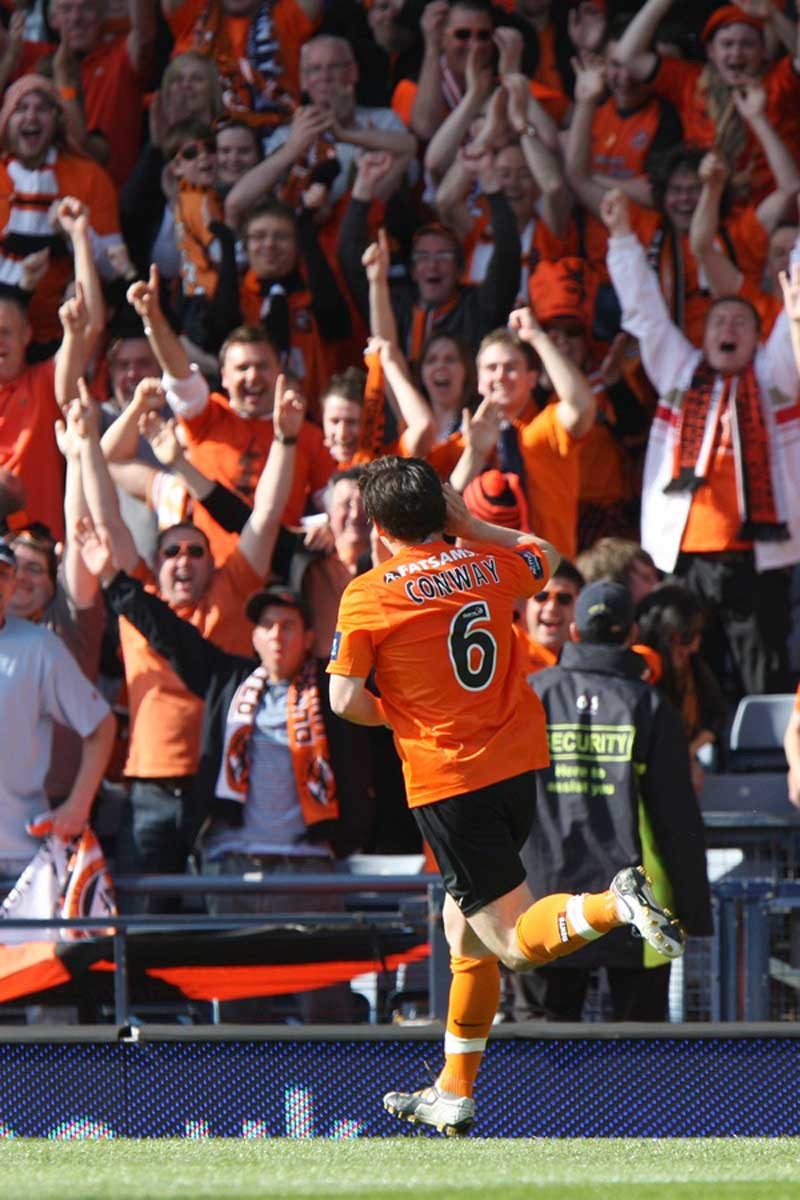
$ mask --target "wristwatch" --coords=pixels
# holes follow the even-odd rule
[[[535,125],[528,123],[520,136],[526,136],[534,138],[538,138],[538,131]]]
[[[295,445],[298,440],[298,436],[287,437],[280,434],[281,433],[275,432],[275,438],[279,444],[287,446]]]

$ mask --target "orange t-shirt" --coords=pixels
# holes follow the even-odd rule
[[[110,151],[108,171],[118,188],[127,180],[137,161],[142,139],[143,81],[131,62],[126,36],[101,41],[95,49],[80,61],[80,71],[87,130],[101,129],[108,139]]]
[[[755,280],[746,276],[742,280],[738,294],[749,301],[757,311],[761,320],[760,338],[763,342],[768,338],[776,321],[783,310],[783,302],[781,297],[773,293],[765,292]]]
[[[565,558],[574,559],[577,551],[577,530],[580,481],[579,451],[582,441],[571,436],[563,427],[557,417],[557,405],[548,405],[527,424],[514,423],[519,432],[519,440],[526,471],[526,488],[531,525],[535,534],[551,543]]]
[[[153,650],[146,638],[123,616],[119,622],[120,640],[125,669],[131,725],[129,749],[125,772],[129,777],[166,778],[189,776],[196,772],[199,760],[203,701],[188,689],[166,660]],[[203,636],[230,654],[252,655],[251,626],[244,614],[245,601],[263,582],[240,551],[235,550],[223,566],[214,573],[208,589],[197,605],[172,606],[177,615],[191,622]],[[147,590],[157,592],[156,583],[150,583]]]
[[[440,540],[409,547],[350,583],[342,598],[328,672],[365,679],[373,668],[385,713],[391,723],[404,774],[410,808],[476,790],[548,763],[543,709],[523,678],[519,645],[512,628],[515,599],[538,592],[549,577],[548,567],[533,546],[509,550],[483,544],[458,549]]]
[[[563,427],[557,417],[557,404],[550,404],[527,422],[520,419],[514,421],[526,473],[526,495],[531,525],[535,534],[551,543],[565,557],[573,559],[577,551],[578,504],[580,483],[579,450],[585,440],[572,437]],[[463,435],[457,432],[433,447],[426,457],[442,479],[448,479],[464,448]]]
[[[206,408],[197,417],[181,420],[187,433],[191,462],[205,475],[236,491],[241,497],[251,503],[274,436],[273,421],[269,418],[247,419],[236,414],[223,395],[213,393]],[[323,442],[322,430],[306,420],[298,437],[294,477],[283,519],[285,525],[297,525],[304,512],[308,497],[323,488],[337,466]],[[238,535],[223,530],[199,504],[194,511],[194,521],[209,539],[215,563],[223,562],[237,543]]]
[[[25,509],[9,517],[9,526],[17,528],[34,521],[45,522],[56,540],[64,540],[64,461],[55,441],[54,424],[61,416],[55,397],[54,382],[54,358],[32,366],[28,367],[12,382],[0,386],[0,465],[22,481],[25,492]]]
[[[726,401],[721,412],[708,472],[708,481],[694,492],[680,547],[681,551],[699,553],[711,553],[732,550],[752,549],[752,542],[738,539],[741,520],[737,496],[734,453],[731,432],[730,404]]]

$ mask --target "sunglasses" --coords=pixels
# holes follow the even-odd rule
[[[457,28],[450,31],[451,36],[456,40],[462,42],[466,42],[472,39],[480,43],[488,43],[493,37],[493,31],[484,29],[475,31],[467,28]]]
[[[202,559],[205,555],[205,551],[204,547],[196,543],[190,543],[183,542],[179,543],[171,543],[162,549],[162,558],[169,559],[175,558],[185,552],[190,558],[197,559]]]
[[[552,591],[544,590],[534,595],[533,599],[538,603],[543,604],[550,600],[555,600],[560,606],[567,607],[574,604],[575,598],[571,593],[563,591]]]
[[[210,139],[203,139],[205,140],[192,142],[180,148],[177,153],[177,157],[185,161],[194,161],[204,149],[208,154],[216,154],[216,142]]]

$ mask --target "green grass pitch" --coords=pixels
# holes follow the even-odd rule
[[[388,1139],[323,1140],[158,1140],[55,1143],[14,1138],[0,1144],[0,1194],[9,1200],[254,1200],[301,1197],[374,1200],[414,1197],[420,1200],[447,1200],[454,1196],[496,1200],[663,1200],[800,1200],[800,1139],[606,1140],[433,1139],[429,1137],[404,1136]]]

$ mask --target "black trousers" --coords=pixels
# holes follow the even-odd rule
[[[729,696],[735,700],[747,694],[793,691],[788,662],[788,640],[790,617],[790,573],[788,569],[774,569],[759,573],[755,568],[754,555],[747,550],[714,554],[680,553],[674,573],[706,607],[706,622],[703,641],[703,652],[707,662]]]
[[[512,976],[513,1016],[518,1021],[542,1018],[553,1021],[581,1021],[591,970],[549,967]],[[670,963],[652,968],[605,967],[612,1001],[613,1021],[661,1022],[667,1020]]]

